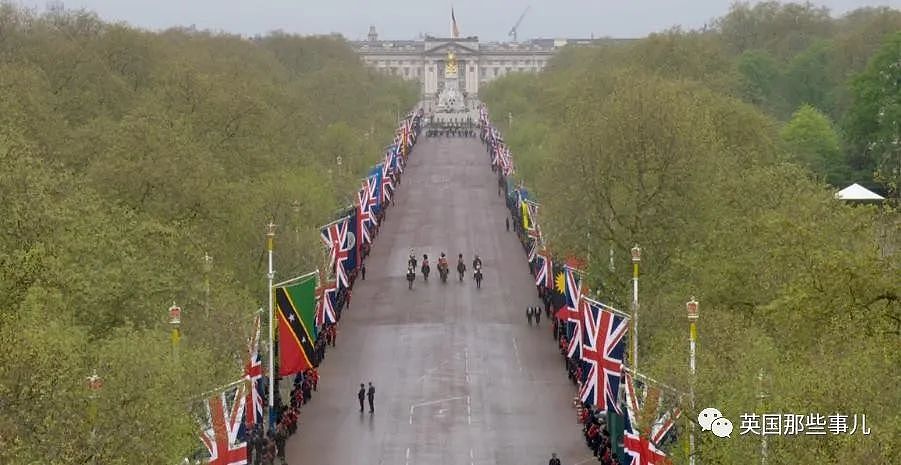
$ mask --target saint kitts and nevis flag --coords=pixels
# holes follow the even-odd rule
[[[313,367],[312,357],[317,336],[316,329],[317,297],[317,278],[318,272],[314,272],[298,278],[283,286],[275,287],[275,297],[278,319],[278,335],[279,375],[286,376],[302,372]]]

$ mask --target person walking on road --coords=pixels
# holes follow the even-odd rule
[[[509,218],[505,218],[505,224],[507,233],[508,232],[510,231],[510,223]]]
[[[370,408],[370,413],[374,413],[374,395],[375,391],[374,387],[371,382],[369,382],[369,386],[367,394],[369,406]]]
[[[561,465],[561,463],[560,461],[557,457],[556,453],[552,453],[550,460],[548,465]]]
[[[361,263],[361,279],[364,280],[365,280],[366,272],[366,267],[364,262],[362,265]]]
[[[535,306],[534,306],[532,307],[531,307],[535,320],[536,326],[540,326],[540,322],[541,312],[539,307]]]
[[[366,395],[366,391],[364,383],[360,383],[360,388],[358,392],[358,397],[360,409],[361,414],[362,413],[364,409],[364,399]]]
[[[532,326],[532,307],[527,307],[526,312],[527,317],[529,325],[530,326]]]

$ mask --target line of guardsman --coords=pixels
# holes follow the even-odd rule
[[[477,126],[471,118],[464,119],[466,120],[458,119],[447,121],[431,121],[426,132],[427,137],[475,137]]]

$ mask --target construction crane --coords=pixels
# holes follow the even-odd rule
[[[517,30],[525,16],[529,10],[531,6],[527,6],[515,24],[511,29],[508,34],[508,36],[512,36],[513,42],[517,42]]]

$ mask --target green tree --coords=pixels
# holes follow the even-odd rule
[[[875,178],[896,196],[901,176],[901,109],[901,81],[898,77],[901,72],[901,33],[896,32],[886,40],[884,44],[872,58],[864,72],[854,79],[852,87],[853,104],[845,120],[845,127],[851,151],[849,158],[852,169],[856,175],[864,179],[872,172]]]
[[[823,180],[837,187],[842,187],[849,182],[849,177],[842,155],[839,137],[828,117],[810,105],[804,105],[795,112],[790,120],[782,129],[780,133],[782,141],[786,144],[786,148],[796,161],[810,170]]]
[[[5,2],[0,3],[0,223],[0,342],[6,348],[0,358],[0,463],[16,465],[33,463],[173,464],[200,447],[196,422],[189,406],[202,400],[201,394],[238,378],[254,311],[265,301],[264,224],[277,222],[278,276],[287,278],[321,265],[322,247],[316,227],[329,221],[343,199],[355,189],[362,170],[381,159],[383,146],[394,136],[395,114],[408,112],[419,96],[413,84],[384,77],[367,70],[344,41],[332,38],[304,38],[280,34],[254,41],[187,28],[154,33],[102,22],[93,13],[55,8],[42,16]],[[174,299],[184,309],[178,358],[172,354],[165,311]],[[92,399],[84,380],[95,368],[106,382],[99,398]],[[344,156],[344,171],[335,174],[335,154]],[[215,259],[209,271],[201,257],[208,252]]]
[[[750,50],[743,53],[738,57],[737,68],[741,78],[741,84],[742,98],[754,104],[772,110],[780,106],[777,97],[778,84],[781,80],[781,71],[778,63],[768,52],[761,50]]]
[[[833,107],[834,91],[837,83],[834,76],[832,62],[834,54],[832,43],[828,41],[816,41],[802,52],[791,58],[784,73],[783,95],[787,105],[791,108],[796,108],[801,105],[808,104],[820,109],[829,114]]]

